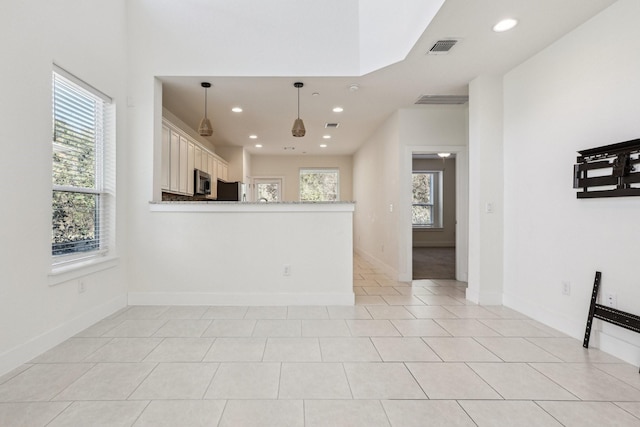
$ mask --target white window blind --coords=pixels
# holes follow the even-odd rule
[[[57,67],[53,73],[53,137],[52,182],[53,186],[52,213],[52,252],[54,265],[77,261],[105,254],[111,246],[115,203],[114,154],[114,117],[111,99]]]

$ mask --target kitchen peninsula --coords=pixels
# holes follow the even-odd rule
[[[162,259],[147,260],[149,265],[153,265],[153,272],[141,275],[145,280],[134,284],[129,293],[129,304],[165,305],[350,305],[354,303],[353,284],[353,214],[355,206],[354,202],[329,202],[325,203],[289,202],[272,203],[244,202],[211,202],[207,201],[183,202],[156,201],[149,203],[155,230],[163,230],[157,241],[173,242],[162,251]]]

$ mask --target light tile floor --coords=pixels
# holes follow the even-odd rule
[[[369,426],[640,426],[640,376],[636,368],[594,348],[584,350],[578,341],[505,307],[477,306],[464,299],[465,283],[447,280],[422,281],[413,286],[394,281],[376,268],[356,256],[354,268],[355,307],[129,307],[100,322],[8,374],[0,377],[0,426],[183,426]]]

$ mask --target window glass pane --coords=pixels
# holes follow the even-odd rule
[[[338,170],[301,170],[300,175],[300,201],[337,201],[339,192],[338,183]]]
[[[84,252],[99,249],[99,222],[98,213],[99,195],[93,194],[53,191],[53,222],[52,251],[53,255],[62,255],[77,252]]]
[[[413,198],[412,203],[420,203],[433,204],[433,173],[414,173],[412,177],[413,179],[413,189],[412,196]]]
[[[413,205],[412,208],[412,223],[415,225],[433,225],[433,206]]]
[[[269,202],[273,202],[278,201],[279,187],[278,183],[257,183],[256,186],[257,196],[257,200],[260,201],[263,199]]]

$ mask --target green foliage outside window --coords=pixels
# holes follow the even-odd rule
[[[434,219],[433,215],[434,193],[434,173],[430,172],[412,173],[413,186],[412,187],[412,224],[428,226],[433,225]]]
[[[339,200],[338,175],[338,170],[301,170],[300,175],[300,201],[311,201],[315,202],[324,201],[335,201]]]

